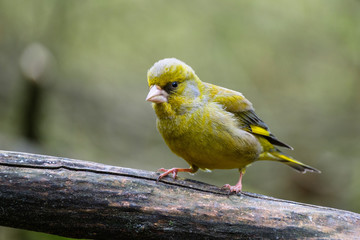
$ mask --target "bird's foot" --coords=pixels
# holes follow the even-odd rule
[[[163,173],[157,178],[157,183],[160,180],[164,177],[170,174],[171,174],[173,175],[173,179],[176,179],[178,171],[180,170],[177,168],[167,169],[161,168],[157,170],[160,171],[165,172]]]
[[[163,178],[164,177],[170,174],[172,174],[174,179],[176,179],[178,171],[179,172],[186,172],[193,173],[197,171],[192,168],[176,168],[166,169],[162,168],[157,170],[160,171],[165,172],[163,173],[157,178],[157,182]]]
[[[242,188],[242,178],[244,174],[244,169],[239,169],[240,173],[239,179],[236,185],[234,186],[229,185],[231,184],[226,184],[222,187],[225,188],[229,189],[229,194],[233,192],[238,193],[240,192],[241,194]]]
[[[225,188],[229,189],[229,194],[233,192],[238,193],[240,192],[241,194],[242,189],[242,185],[241,183],[239,184],[239,183],[234,186],[229,185],[231,184],[226,184],[222,187]]]

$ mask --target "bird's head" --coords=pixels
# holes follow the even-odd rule
[[[199,86],[198,86],[200,81],[192,68],[183,62],[175,58],[167,58],[161,60],[157,62],[148,70],[147,77],[150,90],[145,100],[155,103],[155,104],[168,103],[172,105],[183,103],[195,98],[200,95]]]

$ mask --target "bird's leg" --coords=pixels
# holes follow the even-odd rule
[[[164,177],[170,174],[171,173],[172,173],[174,180],[177,176],[177,173],[180,172],[185,172],[194,173],[197,171],[192,168],[176,168],[166,169],[162,168],[157,170],[160,171],[164,172],[163,174],[159,175],[158,179],[157,177],[157,182]]]
[[[241,169],[239,169],[240,175],[239,180],[235,186],[230,186],[232,185],[226,184],[222,187],[224,188],[228,188],[229,189],[229,193],[234,192],[236,192],[237,193],[242,191],[242,178],[244,174],[244,171]]]

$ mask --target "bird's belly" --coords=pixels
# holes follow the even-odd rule
[[[199,141],[195,138],[187,139],[182,139],[176,144],[177,146],[181,145],[184,147],[179,147],[175,149],[172,149],[176,154],[184,158],[190,165],[194,165],[203,169],[224,169],[243,168],[257,160],[260,152],[257,144],[252,145],[251,143],[247,142],[247,139],[244,139],[240,147],[239,144],[234,144],[234,139],[228,140],[227,142],[215,137],[206,136],[206,140]]]
[[[171,126],[177,130],[171,134],[165,134],[170,132],[168,130],[162,133],[162,128],[158,126],[167,144],[173,152],[187,161],[190,165],[205,169],[225,169],[242,168],[251,163],[257,160],[262,149],[260,144],[256,137],[249,133],[238,128],[231,118],[218,121],[218,117],[214,119],[208,116],[206,117],[212,121],[202,122],[197,117],[196,121],[183,121],[176,124],[174,121]]]

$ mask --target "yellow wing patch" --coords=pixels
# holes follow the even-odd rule
[[[270,136],[270,132],[263,128],[258,126],[252,125],[250,125],[250,126],[252,133],[257,134],[264,136]]]

